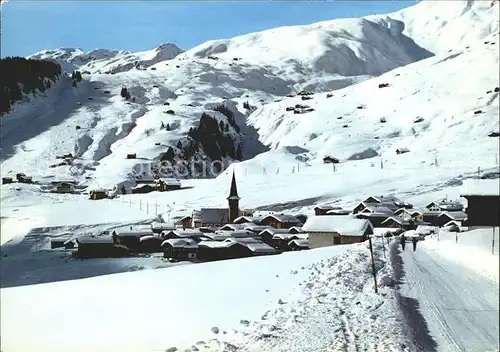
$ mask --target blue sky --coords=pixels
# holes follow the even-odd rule
[[[99,48],[136,51],[153,49],[164,43],[171,42],[186,50],[211,39],[229,38],[238,35],[285,25],[297,25],[338,18],[357,17],[371,14],[392,12],[415,3],[415,1],[279,1],[202,1],[142,1],[76,1],[70,0],[56,1],[38,0],[32,1],[10,0],[2,8],[2,37],[1,56],[26,56],[44,49],[67,47],[78,47],[84,50]]]

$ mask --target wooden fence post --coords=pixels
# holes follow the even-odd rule
[[[377,281],[376,274],[376,270],[375,266],[373,250],[372,241],[371,237],[369,237],[369,247],[370,251],[371,259],[372,272],[374,280],[374,289],[375,293],[378,293]]]

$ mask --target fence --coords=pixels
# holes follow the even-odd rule
[[[448,247],[461,246],[473,249],[477,251],[499,255],[499,228],[491,227],[489,228],[471,228],[470,230],[463,232],[451,232],[441,231],[437,234],[432,236],[440,242]]]

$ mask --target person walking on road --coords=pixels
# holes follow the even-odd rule
[[[404,233],[402,235],[401,233],[400,240],[400,241],[402,248],[403,252],[405,250],[405,246],[406,240]]]
[[[412,240],[413,247],[413,251],[416,251],[417,242],[417,238],[415,237],[413,237]]]

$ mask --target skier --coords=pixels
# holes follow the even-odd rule
[[[404,233],[402,235],[401,233],[400,240],[400,241],[403,251],[405,250],[405,246],[406,240]]]
[[[413,251],[416,251],[417,242],[417,238],[415,237],[413,237],[412,240],[413,247]]]

